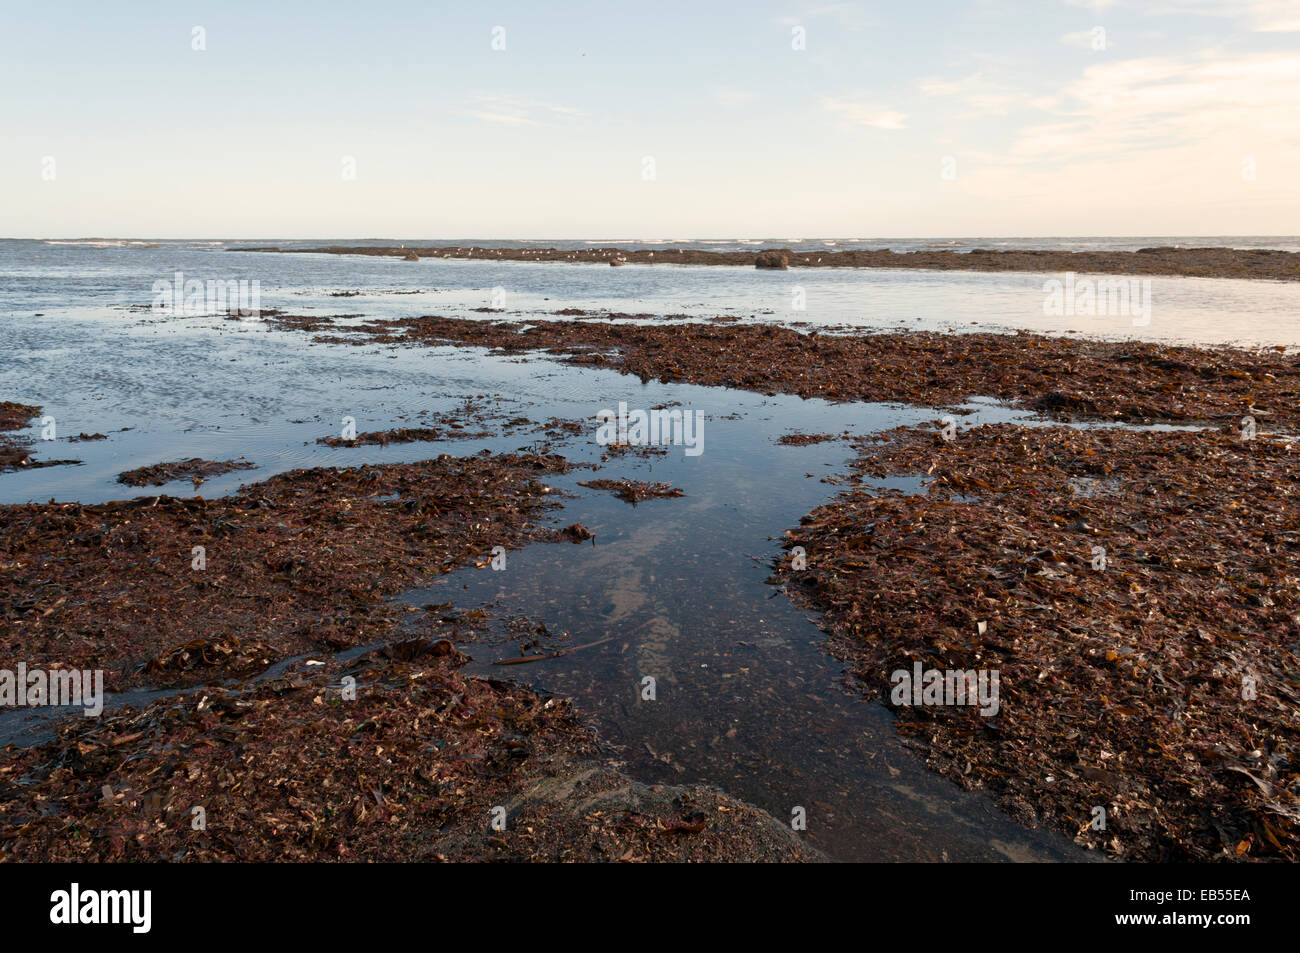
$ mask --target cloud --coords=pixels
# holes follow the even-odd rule
[[[984,79],[983,73],[976,73],[963,78],[954,80],[928,79],[921,82],[920,89],[926,96],[954,98],[967,107],[967,116],[1005,115],[1014,107],[1024,102],[1024,95],[1015,92],[1005,85]]]
[[[1151,10],[1152,14],[1196,15],[1244,20],[1249,28],[1256,32],[1300,32],[1300,10],[1294,0],[1168,0],[1164,4]]]
[[[857,125],[886,130],[896,130],[906,128],[907,114],[881,106],[853,100],[830,97],[824,97],[821,102],[822,108],[839,116],[843,125],[853,126]]]
[[[1058,121],[1025,128],[1009,151],[1012,158],[1037,161],[1065,161],[1089,155],[1114,157],[1127,151],[1237,140],[1244,154],[1263,137],[1280,145],[1300,146],[1300,128],[1295,121],[1295,104],[1300,101],[1300,54],[1254,54],[1231,57],[1208,55],[1189,61],[1170,58],[1150,58],[1102,63],[1090,67],[1061,93]]]
[[[480,121],[505,125],[526,126],[539,126],[552,125],[557,121],[583,119],[587,114],[582,110],[564,105],[537,101],[505,94],[476,94],[471,99],[471,106],[462,112]]]
[[[1300,184],[1291,173],[1300,150],[1300,126],[1295,119],[1295,103],[1300,101],[1300,53],[1206,54],[1096,62],[1052,95],[1034,99],[1048,118],[1021,126],[1008,146],[989,156],[962,152],[961,192],[974,207],[1017,209],[1019,227],[1029,234],[1210,234],[1285,233],[1300,212]]]
[[[819,19],[829,19],[835,21],[841,27],[852,30],[859,30],[874,24],[875,20],[870,14],[857,4],[841,2],[837,3],[805,3],[800,4],[797,14],[774,17],[773,22],[779,26],[788,27],[806,25],[809,21]]]

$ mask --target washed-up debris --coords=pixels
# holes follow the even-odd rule
[[[434,460],[343,469],[297,470],[245,487],[233,496],[211,500],[153,496],[102,504],[49,503],[0,506],[0,668],[22,659],[33,667],[103,668],[108,691],[144,684],[184,685],[249,670],[252,661],[381,641],[394,629],[400,609],[386,598],[471,562],[499,546],[513,547],[532,539],[554,538],[537,520],[556,504],[557,493],[538,478],[569,469],[563,457],[534,455],[441,457]]]
[[[10,431],[22,429],[27,426],[28,421],[38,416],[41,410],[39,406],[28,405],[3,400],[0,404],[0,431]],[[19,441],[0,433],[0,472],[28,466],[31,462],[30,454]]]
[[[690,315],[684,313],[658,314],[647,312],[631,313],[607,310],[589,310],[569,307],[548,312],[560,316],[573,317],[585,320],[616,321],[667,321],[690,320]]]
[[[685,493],[679,488],[675,488],[665,482],[650,482],[627,479],[618,480],[603,478],[587,481],[580,481],[578,485],[594,489],[607,490],[617,497],[634,505],[652,498],[667,498],[682,497]]]
[[[588,429],[588,425],[581,421],[564,419],[552,416],[547,422],[538,426],[538,430],[554,438],[577,435]]]
[[[486,413],[482,406],[471,401],[467,401],[457,408],[457,412],[447,412],[430,415],[424,411],[418,416],[429,417],[434,426],[399,428],[382,431],[360,433],[348,438],[333,436],[319,438],[317,442],[334,447],[354,447],[366,445],[384,446],[395,443],[429,442],[488,438],[493,434],[483,427],[490,420],[500,416]]]
[[[668,448],[652,444],[635,444],[628,442],[612,442],[604,445],[601,458],[604,463],[611,459],[624,457],[630,454],[643,458],[648,458],[668,455]]]
[[[314,332],[323,330],[334,326],[335,318],[351,316],[311,315],[290,314],[278,309],[261,309],[259,316],[260,320],[278,329],[288,331],[301,331]],[[233,320],[244,320],[243,315],[233,314],[229,317]]]
[[[837,439],[836,435],[825,433],[817,433],[813,434],[796,432],[783,435],[778,440],[778,444],[793,446],[805,446]]]
[[[383,446],[393,443],[405,443],[421,441],[437,441],[447,439],[454,439],[465,436],[433,428],[399,428],[387,431],[359,433],[355,438],[325,437],[319,438],[317,442],[334,447],[355,447],[365,445],[378,445]]]
[[[24,428],[30,420],[40,415],[41,407],[23,404],[11,401],[0,401],[0,431],[10,431]]]
[[[1000,425],[972,428],[946,440],[941,430],[903,429],[861,442],[857,470],[870,478],[921,474],[926,489],[919,495],[860,487],[813,511],[786,541],[803,549],[806,569],[781,560],[775,579],[799,600],[821,610],[833,652],[849,661],[860,684],[894,704],[900,731],[936,768],[965,786],[989,789],[1022,823],[1052,826],[1114,857],[1143,860],[1300,859],[1300,493],[1300,449],[1261,432],[1247,441],[1236,431],[1144,431]],[[999,672],[1000,702],[992,717],[969,705],[909,706],[892,694],[895,671],[931,670]]]
[[[118,475],[117,482],[132,486],[161,485],[184,479],[190,479],[197,485],[210,477],[240,470],[256,469],[256,465],[243,459],[220,461],[211,461],[196,457],[187,460],[161,463],[126,471]]]
[[[235,677],[254,674],[265,670],[277,656],[275,650],[258,641],[246,641],[230,636],[222,638],[197,638],[178,646],[171,647],[145,664],[144,672],[149,675],[206,669],[220,669],[223,674]]]
[[[565,539],[575,543],[579,543],[594,538],[595,534],[586,528],[583,523],[578,522],[565,527],[557,533],[560,538]]]
[[[1134,421],[1239,421],[1249,415],[1274,427],[1300,427],[1300,356],[1285,349],[1194,348],[1153,343],[1075,340],[1022,333],[945,334],[930,332],[827,334],[768,325],[664,324],[613,324],[567,321],[510,322],[421,317],[381,322],[386,334],[359,340],[480,346],[511,353],[538,351],[576,365],[608,367],[647,381],[682,382],[828,399],[900,402],[932,407],[954,406],[976,397],[992,397],[1060,419],[1104,419]]]
[[[9,401],[0,401],[0,473],[21,469],[32,469],[59,465],[80,464],[79,460],[37,460],[32,457],[29,445],[6,435],[3,431],[19,430],[25,428],[30,420],[40,416],[41,407]]]
[[[614,637],[610,636],[580,645],[568,647],[551,652],[529,655],[523,655],[504,659],[493,662],[492,665],[501,666],[523,664],[562,657],[577,651],[610,642]]]
[[[771,816],[709,788],[647,788],[609,768],[607,754],[565,701],[540,697],[527,689],[499,681],[466,677],[459,669],[466,657],[453,652],[404,653],[385,649],[345,663],[295,664],[283,676],[254,685],[202,689],[94,718],[64,723],[56,740],[26,749],[7,748],[0,772],[0,861],[321,861],[536,860],[569,861],[666,860],[807,860],[820,858]]]

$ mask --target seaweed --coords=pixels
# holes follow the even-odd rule
[[[117,482],[132,486],[161,486],[167,483],[188,478],[193,481],[196,487],[210,477],[240,470],[255,469],[256,465],[243,459],[224,461],[211,461],[196,457],[186,460],[161,463],[122,472],[117,476]]]
[[[901,733],[934,767],[963,785],[988,789],[1023,823],[1046,824],[1114,857],[1147,860],[1296,859],[1300,852],[1300,580],[1295,569],[1300,547],[1296,502],[1300,459],[1293,444],[1266,434],[1244,441],[1235,430],[1167,431],[1003,426],[972,427],[948,441],[938,430],[904,428],[860,443],[855,469],[865,477],[922,474],[926,488],[916,495],[858,485],[817,510],[787,534],[787,547],[801,547],[806,569],[782,559],[774,577],[799,602],[821,611],[832,652],[848,661],[864,692],[889,697]],[[897,704],[888,689],[893,672],[917,665],[943,670],[1000,672],[1001,703],[994,718],[966,706]],[[1093,826],[1097,806],[1108,812],[1104,830]]]
[[[638,481],[627,479],[619,480],[602,478],[588,481],[579,481],[578,486],[609,491],[617,497],[633,505],[651,498],[670,498],[683,496],[684,492],[678,488],[673,488],[670,483]]]

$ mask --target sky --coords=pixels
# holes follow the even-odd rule
[[[927,0],[876,2],[402,2],[77,2],[0,5],[0,237],[569,238],[573,239],[1140,235],[1288,235],[1300,232],[1300,0]]]

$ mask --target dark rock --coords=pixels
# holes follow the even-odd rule
[[[784,270],[788,268],[789,262],[789,252],[782,250],[765,250],[759,253],[755,261],[755,267],[759,269],[765,269]]]

